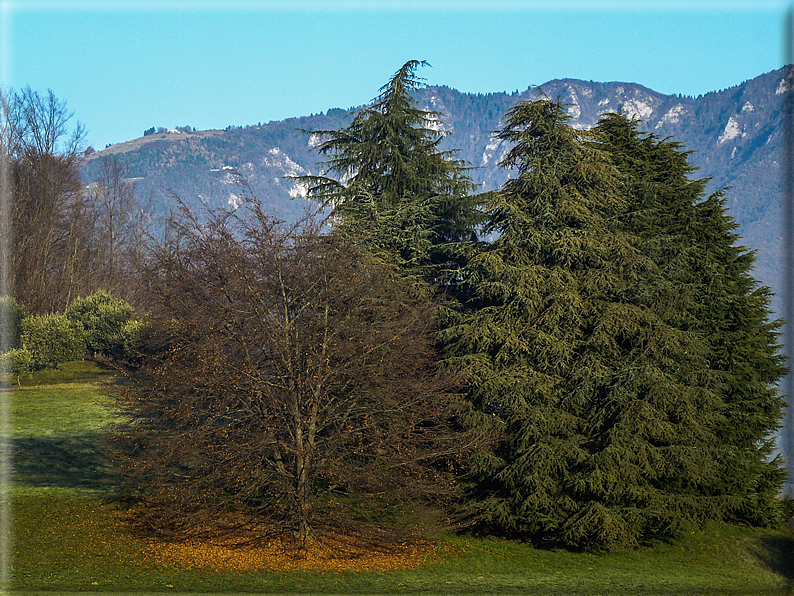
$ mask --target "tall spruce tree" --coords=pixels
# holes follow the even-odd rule
[[[371,106],[358,111],[349,126],[340,130],[304,131],[327,139],[316,148],[330,159],[323,163],[327,175],[297,177],[308,186],[308,195],[333,209],[333,214],[370,230],[373,242],[390,251],[396,251],[404,261],[415,263],[442,262],[449,258],[440,251],[444,243],[470,237],[478,221],[477,200],[469,194],[475,189],[464,162],[455,158],[455,152],[439,150],[439,143],[448,133],[438,126],[442,113],[420,109],[416,94],[423,84],[415,69],[428,63],[412,60],[405,63],[381,89]]]
[[[642,239],[642,251],[652,259],[662,274],[656,283],[656,297],[677,305],[676,310],[666,307],[656,309],[673,326],[706,337],[710,349],[709,366],[720,374],[720,392],[726,405],[714,431],[720,449],[718,482],[712,492],[729,496],[724,513],[726,519],[761,525],[773,525],[779,518],[778,496],[785,474],[779,459],[771,459],[774,451],[773,435],[780,423],[784,403],[777,386],[787,370],[777,342],[782,321],[770,321],[770,291],[751,276],[754,254],[737,244],[736,223],[726,213],[722,191],[705,197],[705,180],[691,180],[687,177],[695,170],[688,162],[688,154],[679,143],[638,132],[637,122],[612,113],[602,118],[596,128],[600,147],[609,152],[624,178],[630,203],[625,225]]]
[[[471,511],[481,527],[579,548],[622,548],[652,537],[674,534],[690,522],[713,518],[722,506],[722,496],[711,494],[718,472],[715,430],[721,422],[723,409],[716,376],[708,367],[709,347],[701,334],[669,324],[646,289],[660,274],[658,265],[642,251],[642,240],[622,222],[628,206],[618,172],[603,149],[590,142],[591,134],[571,128],[562,104],[545,100],[519,103],[507,113],[499,137],[515,144],[501,164],[518,172],[492,197],[485,231],[497,233],[496,241],[475,245],[462,272],[466,291],[461,309],[449,312],[449,326],[441,335],[451,362],[465,373],[468,397],[474,407],[492,418],[501,431],[492,448],[481,452],[470,468],[472,494]]]

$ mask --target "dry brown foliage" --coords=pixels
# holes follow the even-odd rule
[[[126,450],[124,462],[128,483],[138,499],[138,527],[160,535],[209,539],[241,533],[262,544],[288,532],[302,543],[313,543],[319,530],[330,525],[345,535],[362,527],[381,528],[397,524],[402,501],[443,500],[457,490],[451,472],[468,443],[455,424],[461,405],[456,401],[454,380],[440,371],[435,339],[437,329],[434,292],[420,280],[404,274],[384,256],[369,253],[356,235],[321,234],[320,224],[310,219],[288,227],[264,213],[253,198],[246,213],[209,212],[202,221],[186,210],[174,225],[170,241],[160,248],[150,275],[152,327],[149,355],[120,400],[129,422],[115,437]]]
[[[299,549],[293,548],[294,541],[290,533],[273,539],[265,544],[241,546],[232,539],[216,542],[195,540],[180,542],[151,541],[149,551],[150,558],[157,564],[168,567],[203,569],[218,571],[280,571],[311,570],[325,572],[365,571],[378,572],[412,569],[437,560],[440,556],[438,543],[414,537],[400,541],[389,548],[374,549],[368,544],[362,544],[356,536],[332,536],[320,537]]]

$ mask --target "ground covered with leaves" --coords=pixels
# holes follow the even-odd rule
[[[282,571],[311,570],[325,572],[374,571],[381,572],[415,568],[439,559],[438,544],[423,540],[401,544],[387,551],[376,551],[357,545],[354,539],[338,538],[332,542],[319,541],[297,552],[281,541],[275,540],[261,546],[239,546],[232,543],[213,543],[205,541],[193,541],[173,543],[156,542],[151,544],[150,553],[156,562],[166,568],[195,568],[219,571]]]

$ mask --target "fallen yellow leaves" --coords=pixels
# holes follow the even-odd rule
[[[420,540],[404,543],[382,552],[363,546],[357,546],[353,538],[347,539],[336,537],[332,542],[318,540],[299,551],[286,550],[278,540],[261,546],[239,546],[231,544],[214,544],[198,541],[172,543],[156,542],[151,543],[150,553],[157,564],[169,567],[184,567],[206,569],[217,571],[283,571],[304,570],[327,571],[388,571],[419,567],[421,564],[438,559],[438,546],[434,543]]]

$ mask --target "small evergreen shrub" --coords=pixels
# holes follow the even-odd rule
[[[65,314],[72,322],[82,325],[87,351],[113,357],[119,356],[124,352],[125,346],[123,331],[126,325],[136,317],[135,309],[123,300],[116,300],[107,292],[101,290],[84,298],[79,298],[73,301],[66,310]]]
[[[27,308],[19,303],[12,296],[0,296],[0,334],[3,334],[8,340],[8,344],[2,347],[9,349],[21,348],[21,326],[22,322],[29,314]]]
[[[14,375],[18,380],[19,377],[32,371],[34,364],[32,356],[29,351],[23,348],[14,348],[0,355],[0,373]]]
[[[61,314],[50,314],[41,316],[30,316],[24,319],[22,326],[22,347],[29,352],[36,363],[46,366],[57,368],[62,363],[81,358],[85,353],[86,345],[82,326]]]
[[[146,344],[150,334],[151,327],[150,321],[146,319],[134,319],[127,322],[122,329],[120,333],[120,337],[123,347],[123,355],[120,356],[128,365],[135,366],[139,365],[145,357],[148,350]]]
[[[794,499],[785,496],[782,500],[782,512],[783,524],[788,527],[794,527]]]

